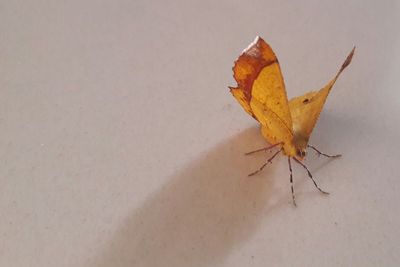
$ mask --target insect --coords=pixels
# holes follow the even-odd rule
[[[355,50],[355,46],[351,51],[333,79],[319,91],[313,91],[294,98],[288,101],[284,82],[277,57],[269,45],[258,35],[253,42],[246,48],[235,62],[233,67],[234,77],[237,83],[237,87],[229,87],[232,94],[248,114],[258,121],[261,126],[261,132],[264,137],[271,145],[245,154],[247,155],[261,151],[265,151],[275,148],[279,148],[259,169],[249,175],[255,175],[264,169],[281,152],[288,157],[288,162],[293,203],[296,206],[293,184],[293,177],[291,160],[302,166],[316,187],[321,193],[328,194],[318,186],[311,173],[303,162],[309,147],[319,154],[333,159],[341,155],[329,155],[321,152],[316,148],[308,143],[310,136],[329,93],[342,71],[350,64]]]

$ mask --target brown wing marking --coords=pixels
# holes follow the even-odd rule
[[[255,118],[255,117],[250,106],[250,102],[252,97],[252,88],[254,80],[256,79],[263,68],[278,61],[276,57],[269,45],[260,37],[256,37],[256,39],[246,48],[235,62],[233,69],[235,79],[237,83],[237,87],[229,87],[233,95],[244,109],[248,113]]]

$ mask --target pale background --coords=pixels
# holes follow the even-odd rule
[[[346,266],[398,266],[400,262],[400,155],[398,142],[400,134],[400,55],[399,42],[400,8],[396,1],[96,1],[2,1],[0,8],[0,266]],[[246,175],[260,166],[268,155],[262,154],[246,157],[242,154],[265,144],[253,119],[246,114],[229,93],[227,85],[235,85],[231,69],[235,58],[258,34],[271,44],[279,58],[290,98],[322,86],[334,75],[353,46],[357,46],[356,54],[334,88],[310,142],[328,153],[343,153],[343,158],[331,161],[310,154],[306,161],[321,187],[332,193],[326,197],[317,192],[303,170],[296,165],[294,174],[298,208],[292,206],[286,157],[279,157],[260,175],[248,179]]]

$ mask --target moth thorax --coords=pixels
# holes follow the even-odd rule
[[[288,156],[292,157],[296,156],[296,148],[293,143],[292,141],[290,142],[285,142],[283,145],[283,153]]]

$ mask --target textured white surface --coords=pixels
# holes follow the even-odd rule
[[[0,266],[398,266],[400,262],[399,164],[400,98],[399,5],[394,1],[282,1],[271,3],[264,1],[18,1],[0,2]],[[354,44],[357,48],[352,64],[344,72],[335,86],[312,137],[311,143],[328,153],[343,153],[343,158],[330,162],[311,153],[306,161],[321,187],[332,193],[327,198],[316,191],[303,170],[297,166],[293,169],[298,207],[293,208],[291,201],[287,160],[281,156],[260,175],[249,179],[246,175],[261,165],[266,156],[262,154],[246,157],[242,153],[264,146],[264,142],[255,122],[243,111],[230,94],[227,85],[234,85],[231,68],[235,58],[259,34],[273,47],[280,61],[290,97],[321,87],[334,75]]]

